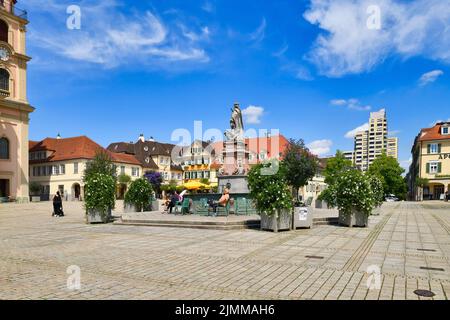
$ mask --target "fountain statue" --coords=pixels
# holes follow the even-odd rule
[[[220,191],[226,184],[231,184],[233,193],[248,193],[248,186],[246,178],[246,173],[248,166],[249,153],[247,144],[245,142],[242,112],[238,103],[237,102],[231,110],[232,112],[230,123],[230,129],[225,132],[225,136],[223,156],[223,166],[218,170],[219,178],[219,185]]]

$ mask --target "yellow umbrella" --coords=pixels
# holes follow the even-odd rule
[[[209,186],[200,182],[196,181],[191,181],[183,185],[184,187],[185,188],[189,190],[197,190],[203,187],[209,187]]]

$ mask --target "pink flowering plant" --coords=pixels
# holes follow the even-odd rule
[[[274,173],[269,175],[263,174],[264,168],[269,169],[272,163],[266,162],[253,166],[248,175],[248,183],[250,190],[250,195],[254,201],[257,209],[259,213],[264,213],[270,216],[277,215],[280,210],[292,208],[292,198],[291,191],[286,180],[285,169],[282,164]]]

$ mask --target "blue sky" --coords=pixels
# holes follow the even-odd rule
[[[27,51],[33,58],[28,67],[28,99],[37,110],[31,116],[30,138],[36,140],[59,133],[64,137],[86,135],[105,146],[111,142],[136,140],[140,133],[168,142],[174,129],[181,128],[192,130],[194,120],[202,120],[204,128],[226,129],[232,104],[238,101],[244,110],[247,128],[279,129],[286,137],[302,138],[320,155],[332,155],[337,149],[352,150],[353,142],[349,132],[367,123],[370,111],[387,110],[390,129],[400,140],[400,161],[407,167],[413,140],[421,128],[450,118],[450,3],[445,0],[419,0],[411,1],[389,0],[310,0],[251,1],[247,0],[151,1],[98,0],[83,1],[29,0],[18,4],[29,11]],[[78,5],[81,10],[81,29],[69,30],[66,25],[68,5]],[[379,23],[378,27],[368,28],[368,21]],[[369,7],[375,4],[380,11],[373,11]]]

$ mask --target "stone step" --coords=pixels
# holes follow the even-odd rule
[[[260,223],[246,224],[210,224],[212,223],[207,224],[191,223],[192,221],[184,223],[174,222],[167,222],[133,221],[115,221],[113,225],[136,226],[163,227],[174,228],[202,229],[217,230],[233,230],[256,229],[260,229]]]

